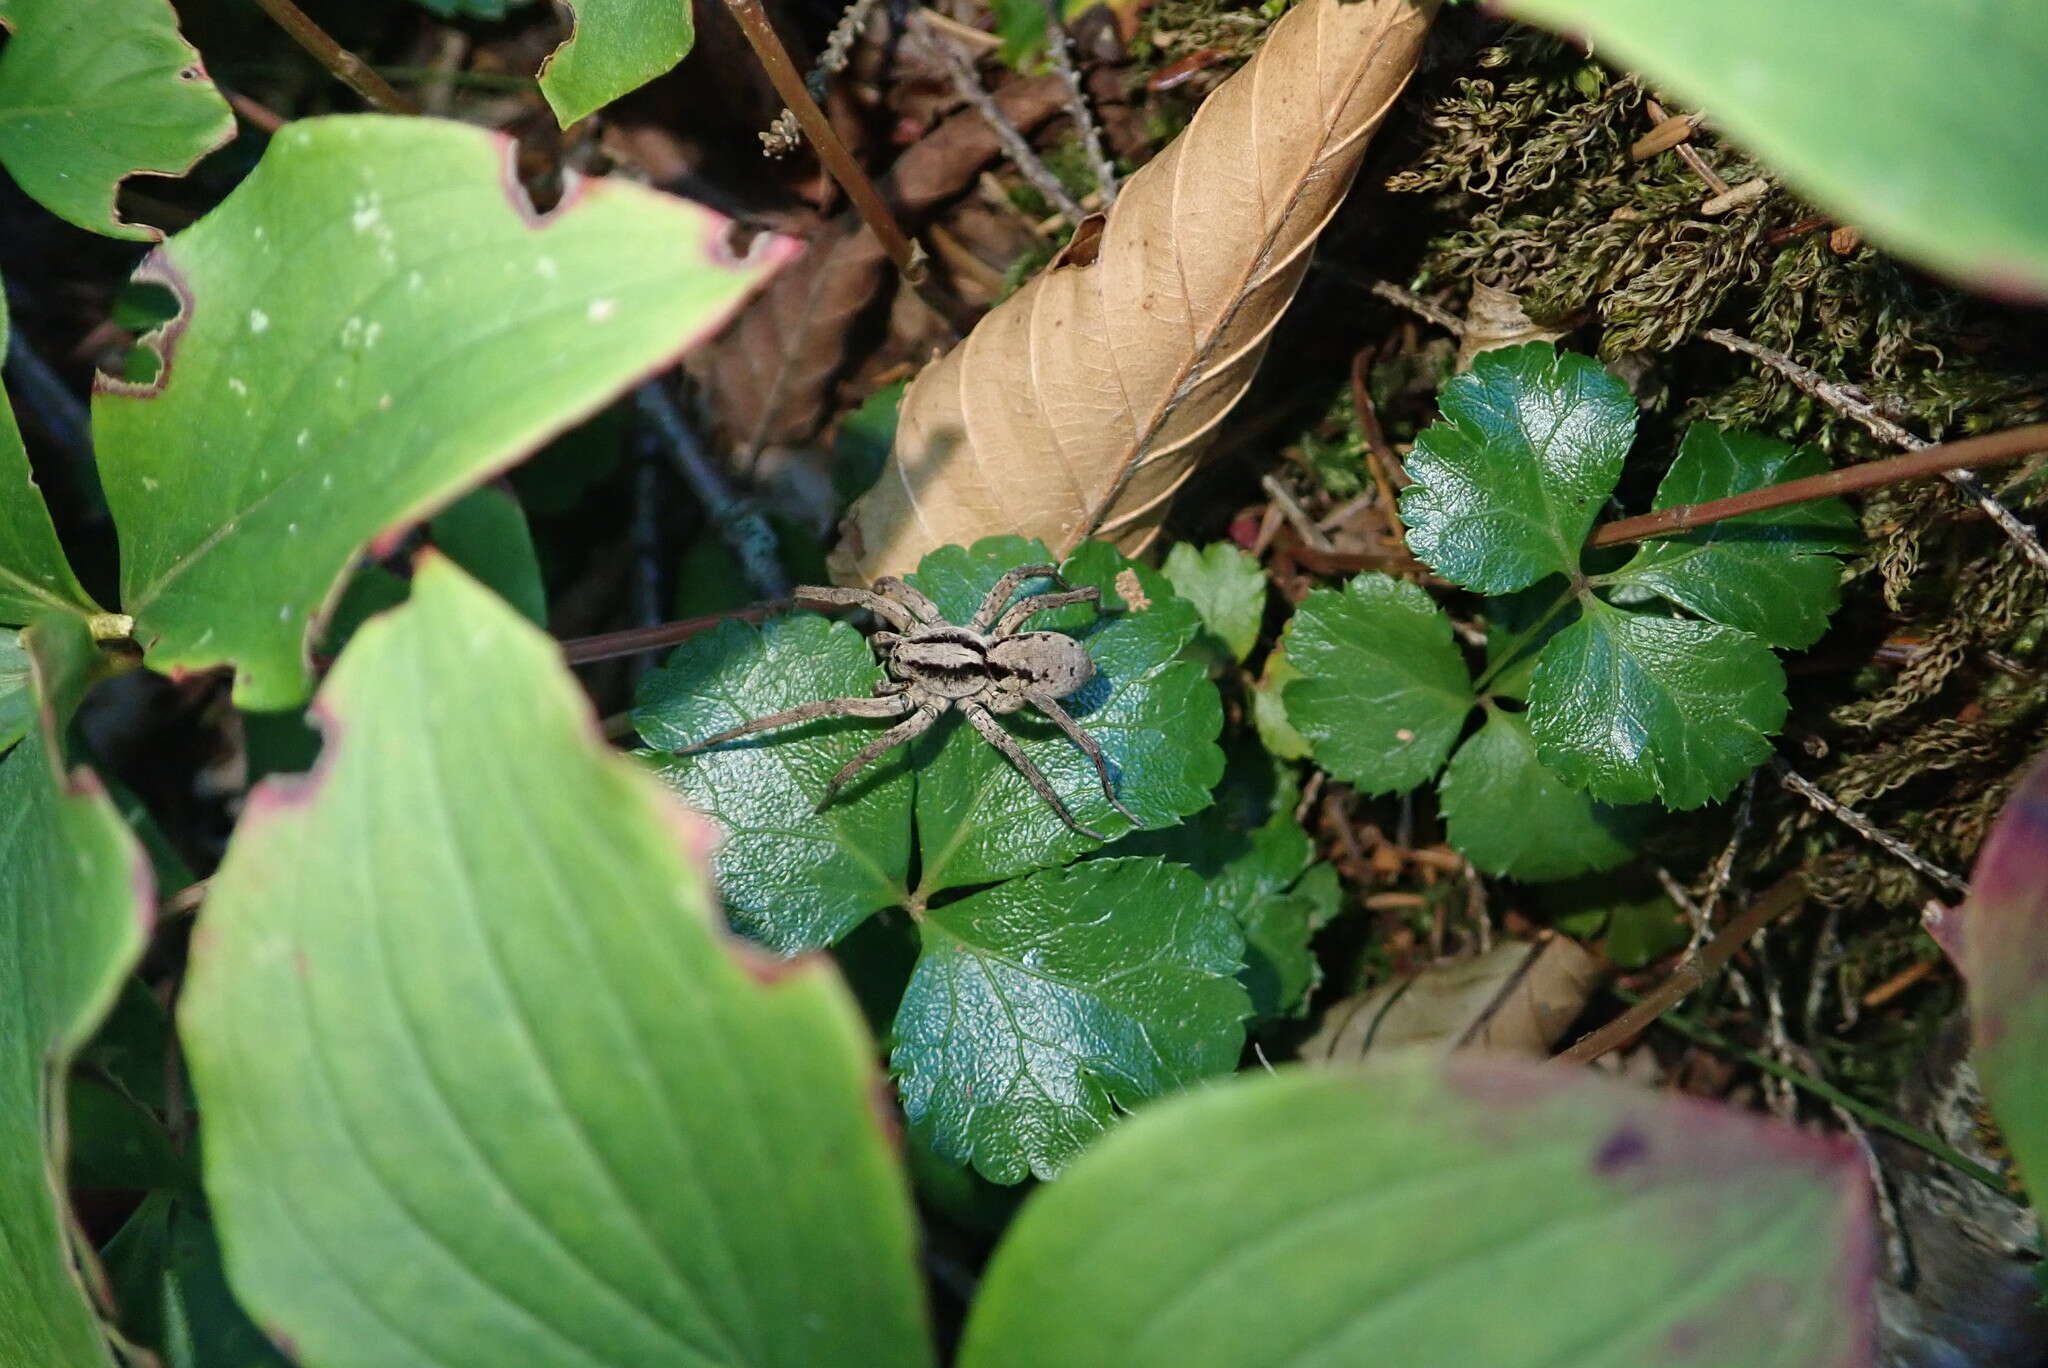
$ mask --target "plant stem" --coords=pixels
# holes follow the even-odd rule
[[[571,665],[580,665],[657,650],[683,642],[728,620],[760,621],[772,612],[789,607],[789,601],[772,601],[753,604],[732,610],[649,626],[569,639],[560,643],[565,661]]]
[[[1941,444],[1930,445],[1904,455],[1844,468],[1696,505],[1683,505],[1613,522],[1596,529],[1586,544],[1590,548],[1614,545],[1681,532],[1736,517],[1841,494],[2014,460],[2048,451],[2048,424],[2037,424]]]
[[[1688,951],[1670,975],[1614,1021],[1586,1035],[1555,1057],[1558,1061],[1587,1063],[1630,1041],[1689,994],[1701,987],[1755,934],[1802,903],[1806,888],[1804,876],[1795,871],[1781,878],[1759,896],[1708,943],[1695,951]]]
[[[1542,629],[1570,603],[1580,597],[1580,590],[1576,586],[1569,588],[1552,603],[1523,635],[1523,640],[1516,649],[1488,666],[1473,684],[1475,695],[1484,695],[1488,684],[1503,670],[1519,661],[1531,645],[1539,640]]]
[[[290,0],[257,0],[258,5],[307,52],[334,76],[355,91],[375,109],[389,114],[416,115],[422,111],[414,102],[402,95],[364,61],[340,45]]]

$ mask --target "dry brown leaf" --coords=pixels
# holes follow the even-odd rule
[[[1406,1046],[1428,1046],[1440,1050],[1479,1049],[1529,1058],[1543,1058],[1582,1009],[1601,972],[1597,958],[1569,938],[1555,937],[1540,943],[1504,942],[1483,955],[1436,964],[1409,978],[1385,984],[1331,1006],[1319,1030],[1301,1047],[1300,1058],[1313,1063],[1351,1062],[1371,1053]]]
[[[1455,371],[1462,373],[1470,369],[1473,359],[1482,352],[1532,341],[1556,341],[1565,335],[1564,331],[1545,328],[1533,322],[1524,311],[1518,294],[1475,281],[1467,307]]]
[[[822,421],[832,383],[846,360],[850,332],[857,317],[868,308],[892,272],[886,253],[874,236],[849,213],[833,221],[722,330],[691,354],[688,370],[707,391],[713,411],[739,459],[750,460],[768,446],[806,440]],[[966,188],[999,153],[994,133],[973,110],[949,118],[899,157],[881,187],[906,226],[912,229],[942,201]],[[1010,83],[996,96],[999,105],[1021,130],[1038,127],[1064,108],[1063,86],[1057,76]]]
[[[981,322],[965,342],[920,374],[905,396],[893,456],[876,487],[854,505],[832,564],[840,578],[865,580],[910,569],[932,548],[1001,532],[1036,537],[1063,552],[1093,533],[1115,539],[1127,550],[1142,550],[1219,422],[1249,385],[1276,321],[1307,270],[1315,238],[1343,199],[1370,135],[1412,72],[1436,0],[1306,0],[1275,25],[1256,58],[1212,93],[1180,137],[1130,179],[1106,220],[1090,219],[1061,258]]]

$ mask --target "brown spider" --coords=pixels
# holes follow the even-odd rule
[[[1035,708],[1052,721],[1093,761],[1110,804],[1137,826],[1144,823],[1118,800],[1100,746],[1057,702],[1090,682],[1096,670],[1085,648],[1075,639],[1054,631],[1019,631],[1025,622],[1040,612],[1081,602],[1100,602],[1099,588],[1067,589],[1053,565],[1035,564],[1011,569],[996,583],[966,626],[951,624],[928,597],[894,576],[879,578],[872,589],[798,586],[794,599],[866,608],[895,631],[876,631],[869,639],[890,679],[875,685],[875,698],[846,697],[808,703],[756,719],[683,748],[676,753],[687,754],[753,733],[827,716],[904,719],[865,745],[829,782],[816,808],[823,810],[838,789],[875,758],[927,731],[947,709],[957,707],[979,734],[1003,754],[1070,828],[1099,841],[1107,838],[1078,823],[1040,771],[994,716]],[[1058,590],[1009,601],[1025,580],[1050,578]]]

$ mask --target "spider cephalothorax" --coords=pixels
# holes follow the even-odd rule
[[[948,708],[957,708],[977,731],[1006,757],[1068,826],[1095,839],[1105,839],[1074,819],[1045,778],[995,716],[1033,708],[1057,725],[1092,761],[1111,805],[1138,826],[1143,823],[1118,800],[1100,746],[1058,703],[1094,678],[1094,663],[1080,642],[1059,632],[1020,630],[1032,616],[1054,608],[1101,599],[1098,587],[1066,589],[1054,566],[1039,564],[1014,568],[997,581],[967,625],[950,624],[927,596],[894,576],[878,579],[872,589],[798,587],[793,596],[800,600],[864,607],[894,630],[875,632],[870,640],[889,678],[875,686],[875,696],[822,700],[761,717],[683,748],[685,754],[760,731],[831,715],[904,719],[871,740],[828,783],[818,805],[822,810],[836,791],[872,760],[928,730]],[[1030,578],[1049,578],[1059,588],[1010,601],[1019,588]]]

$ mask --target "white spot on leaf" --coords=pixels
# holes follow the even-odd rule
[[[616,301],[608,298],[592,299],[587,310],[589,319],[594,322],[601,322],[610,318],[616,312]]]
[[[249,328],[252,334],[261,334],[267,330],[270,324],[270,317],[264,310],[251,308],[248,319]]]

